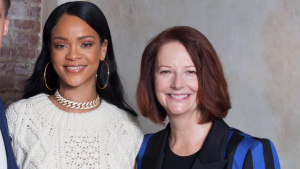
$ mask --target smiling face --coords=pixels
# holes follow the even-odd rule
[[[86,23],[78,17],[70,15],[64,14],[52,30],[51,33],[51,42],[49,42],[49,46],[51,55],[51,59],[54,68],[60,79],[60,86],[77,87],[86,87],[95,86],[96,82],[96,73],[101,59],[102,61],[105,57],[107,46],[107,39],[101,45],[100,41],[100,37],[97,32]]]
[[[169,116],[175,115],[179,115],[185,113],[197,113],[197,99],[198,83],[195,66],[189,54],[184,46],[179,42],[175,41],[166,44],[162,46],[157,55],[154,75],[155,87],[155,91],[157,99],[164,108]]]

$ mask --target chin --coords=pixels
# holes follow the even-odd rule
[[[81,85],[82,83],[83,82],[71,80],[69,81],[64,82],[66,86],[72,87],[76,87]]]
[[[166,112],[170,112],[168,114],[176,115],[191,114],[193,114],[196,110],[197,112],[197,108],[191,107],[187,106],[189,107],[176,107],[174,106],[170,109],[165,109],[169,111]]]
[[[171,110],[169,109],[170,114],[176,115],[180,115],[185,113],[188,111],[184,110],[180,109],[182,110],[174,109]]]

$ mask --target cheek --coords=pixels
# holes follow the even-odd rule
[[[198,91],[199,86],[198,85],[198,81],[194,82],[196,81],[192,82],[190,86],[191,86],[191,90],[195,92],[196,94]]]
[[[190,90],[196,93],[197,93],[199,86],[198,80],[197,77],[190,77],[192,78],[187,78],[186,80],[186,84],[189,88]]]
[[[155,86],[155,91],[157,94],[164,91],[166,87],[166,79],[163,78],[156,75],[155,76],[154,80]]]
[[[155,89],[155,93],[158,100],[162,105],[162,103],[165,97],[165,94],[168,89],[168,80],[162,77],[156,76],[155,75],[154,81],[155,87],[154,85]]]
[[[89,63],[96,64],[98,64],[99,66],[101,55],[101,53],[97,50],[91,50],[93,51],[85,52],[84,55]]]
[[[62,64],[62,60],[60,59],[58,59],[60,58],[56,56],[58,55],[53,55],[53,57],[51,57],[51,59],[53,67],[57,73],[59,67],[62,67],[60,65]]]
[[[52,65],[54,69],[54,70],[60,78],[61,76],[62,78],[62,72],[64,72],[60,69],[58,69],[62,66],[57,65],[55,61],[52,61]],[[50,65],[49,64],[49,66],[50,66]]]
[[[63,71],[62,68],[63,70],[63,65],[65,58],[62,53],[63,52],[51,52],[50,54],[51,62],[53,63],[51,63],[56,73],[61,77]]]
[[[61,64],[64,59],[65,61],[65,57],[67,53],[66,51],[58,51],[54,49],[50,49],[51,53],[50,51],[50,57],[52,62],[56,64]]]

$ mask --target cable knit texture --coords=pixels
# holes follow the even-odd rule
[[[79,168],[124,169],[132,169],[140,146],[143,139],[143,134],[138,123],[137,119],[128,113],[104,101],[102,101],[100,106],[96,109],[86,113],[73,113],[65,112],[59,109],[48,99],[48,95],[44,94],[40,94],[28,99],[24,99],[12,104],[6,111],[10,135],[12,138],[12,145],[19,169],[66,169]]]

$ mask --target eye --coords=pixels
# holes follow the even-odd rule
[[[55,48],[63,48],[67,46],[63,44],[57,44],[59,45],[54,45]]]
[[[168,70],[164,70],[159,72],[161,73],[159,74],[168,74],[172,72]]]
[[[92,43],[84,43],[80,46],[84,47],[88,47],[92,46]]]
[[[187,72],[190,74],[196,74],[196,71],[191,71],[193,70]]]

